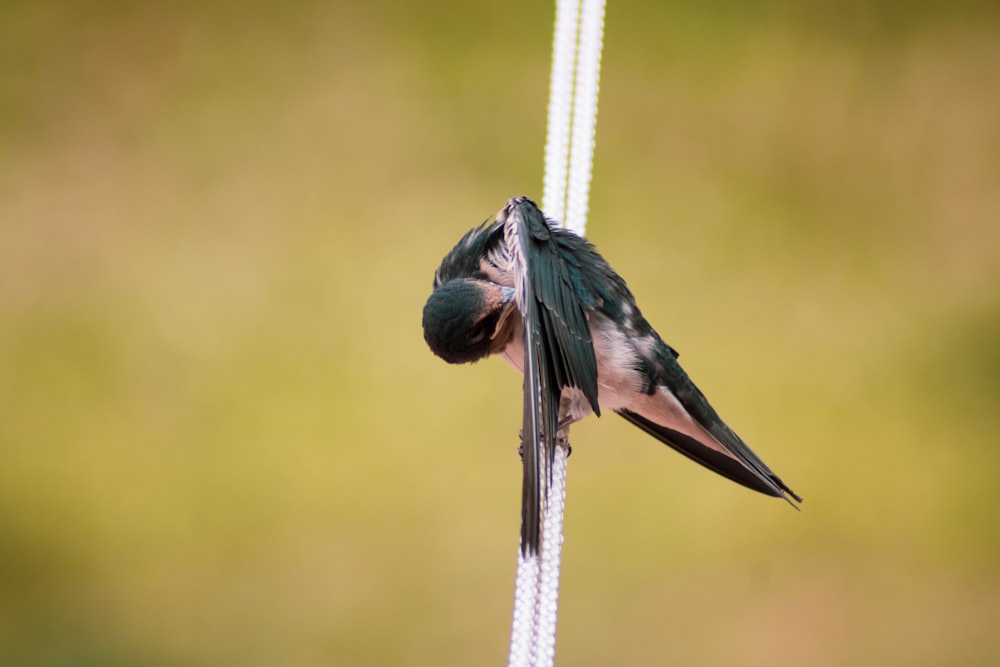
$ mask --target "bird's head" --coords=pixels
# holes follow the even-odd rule
[[[487,281],[472,279],[458,279],[442,283],[434,289],[423,310],[423,327],[425,340],[434,353],[449,363],[467,363],[477,361],[497,351],[497,333],[514,305],[514,289]]]

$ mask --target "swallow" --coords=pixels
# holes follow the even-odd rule
[[[524,485],[522,500],[522,550],[536,554],[547,486],[545,471],[550,469],[555,443],[546,434],[565,434],[569,426],[591,414],[612,411],[671,448],[724,477],[766,495],[782,498],[794,507],[803,500],[776,475],[720,417],[680,365],[677,351],[666,343],[642,315],[628,286],[589,241],[547,219],[530,198],[512,197],[498,214],[465,234],[443,260],[434,275],[433,290],[423,310],[423,335],[432,352],[450,364],[472,363],[496,354],[525,376]]]

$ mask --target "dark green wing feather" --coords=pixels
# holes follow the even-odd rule
[[[481,260],[503,242],[503,227],[497,222],[487,220],[479,226],[472,229],[463,236],[449,253],[443,258],[441,263],[435,272],[433,284],[435,288],[447,281],[457,279],[488,279],[481,269]]]
[[[790,489],[745,443],[723,420],[680,365],[675,351],[660,340],[658,335],[643,321],[646,334],[654,336],[659,343],[654,358],[643,364],[641,370],[647,375],[646,382],[649,387],[664,387],[670,391],[685,411],[732,455],[727,456],[697,440],[628,410],[618,410],[620,415],[649,434],[691,459],[733,481],[765,494],[801,502],[801,498]]]
[[[524,321],[525,349],[523,453],[522,520],[522,552],[526,554],[538,553],[541,519],[547,500],[555,449],[555,438],[559,428],[559,409],[562,390],[567,387],[578,388],[587,399],[595,413],[599,414],[596,359],[587,319],[586,308],[593,303],[593,296],[585,289],[574,259],[559,242],[540,210],[528,199],[521,197],[509,201],[503,212],[504,233],[517,281],[517,299]]]

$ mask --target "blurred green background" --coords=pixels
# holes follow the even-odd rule
[[[521,192],[539,198],[553,7],[536,2],[31,2],[7,0],[0,11],[0,665],[490,665],[506,661],[518,534],[520,378],[498,360],[454,368],[433,357],[423,344],[419,316],[438,262],[460,235]],[[557,658],[565,665],[1000,665],[1000,190],[1000,15],[989,2],[609,2],[589,237],[629,282],[645,312],[725,418],[806,501],[802,513],[714,477],[612,416],[574,428]]]

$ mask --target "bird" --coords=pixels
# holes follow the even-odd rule
[[[436,356],[451,364],[473,363],[497,355],[525,376],[523,445],[522,552],[537,553],[551,459],[557,442],[564,442],[568,426],[592,414],[612,411],[660,442],[724,477],[760,493],[784,499],[795,508],[803,500],[774,473],[722,419],[678,362],[679,353],[665,342],[643,316],[628,285],[588,240],[548,219],[531,199],[521,196],[508,199],[501,211],[465,234],[445,256],[434,274],[432,291],[424,307],[422,322],[425,341]]]

